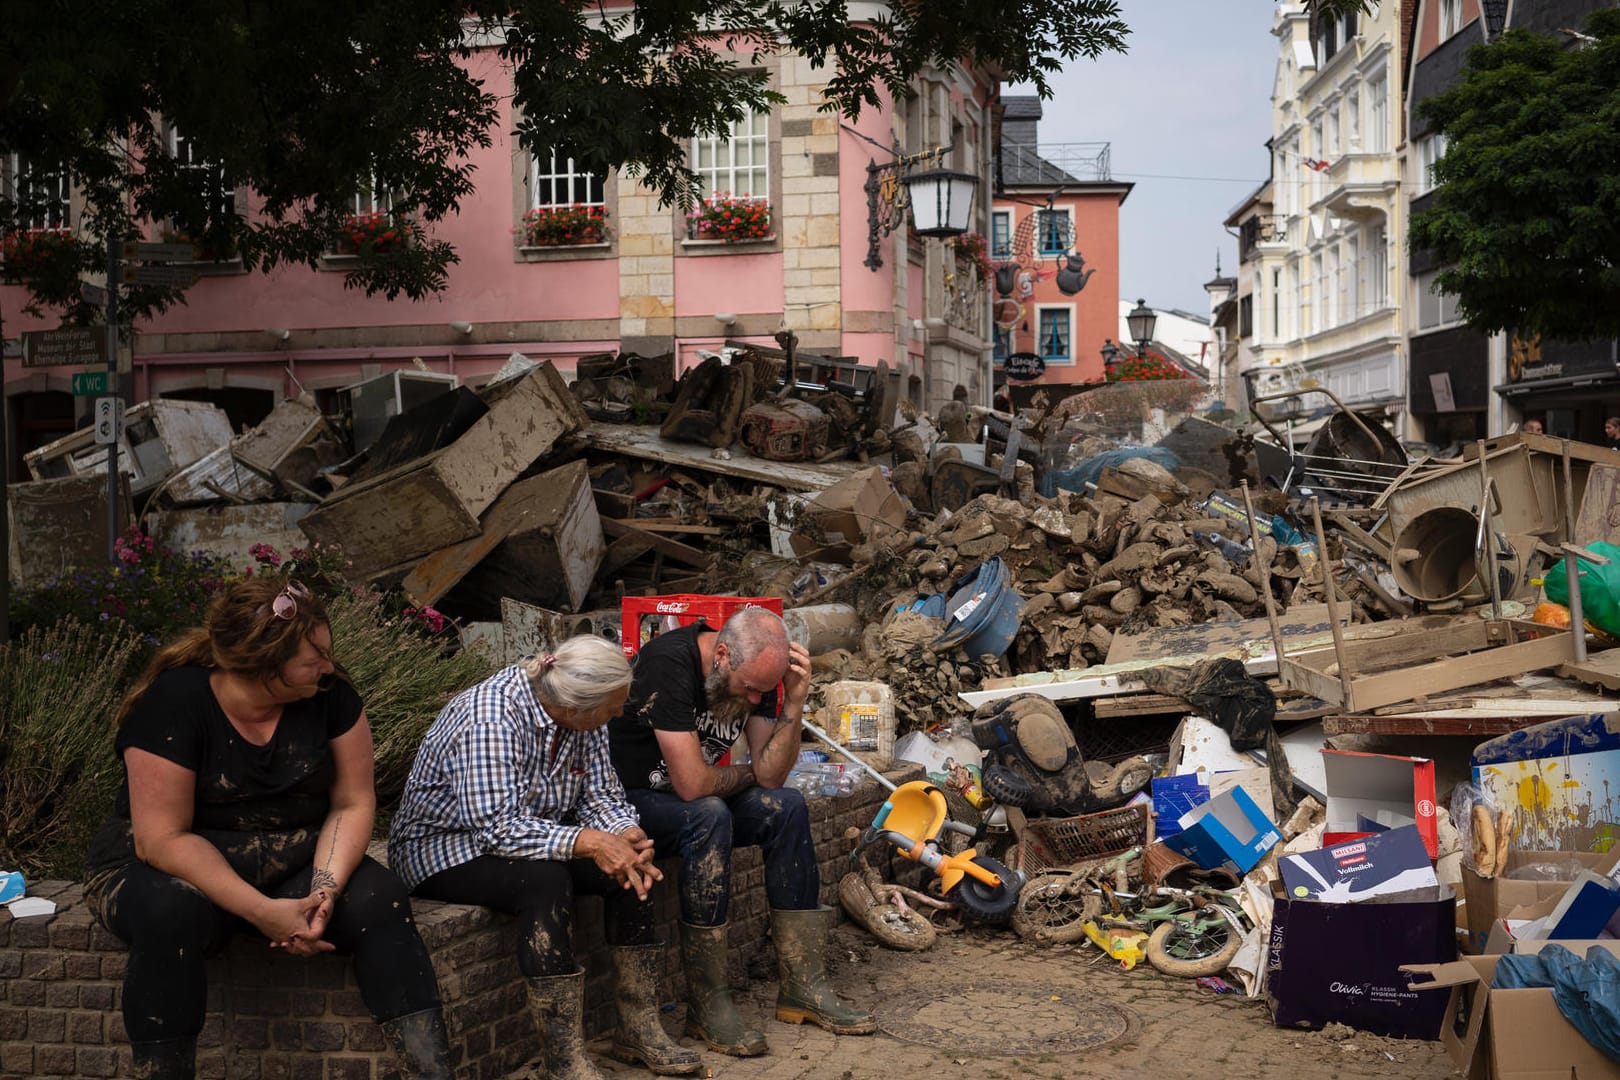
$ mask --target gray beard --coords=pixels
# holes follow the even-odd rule
[[[745,697],[731,697],[729,687],[729,672],[711,670],[704,683],[705,694],[711,717],[720,728],[726,729],[746,719],[750,705]]]

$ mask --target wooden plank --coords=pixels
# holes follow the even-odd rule
[[[776,462],[754,457],[740,446],[731,447],[728,458],[715,458],[709,448],[661,438],[656,427],[595,423],[582,432],[582,439],[593,448],[637,458],[674,464],[686,469],[726,475],[796,491],[818,491],[830,486],[866,466],[843,462],[820,465],[808,463]]]
[[[482,392],[490,410],[449,446],[371,478],[342,487],[299,523],[311,540],[341,548],[349,560],[351,578],[369,580],[391,568],[477,536],[481,530],[480,517],[528,467],[547,454],[560,438],[583,427],[588,419],[552,364],[544,363]]]
[[[722,535],[731,530],[719,526],[691,524],[658,519],[622,518],[603,518],[604,526],[609,522],[628,525],[651,532],[673,534]]]
[[[1268,619],[1258,618],[1238,621],[1207,622],[1188,626],[1155,628],[1136,634],[1115,633],[1105,661],[1111,665],[1139,659],[1199,654],[1219,655],[1234,650],[1242,650],[1255,640],[1270,637]],[[1286,652],[1292,639],[1324,633],[1328,629],[1326,604],[1313,603],[1300,605],[1278,616]]]
[[[1594,464],[1589,470],[1575,523],[1573,542],[1584,545],[1599,541],[1620,544],[1620,467]]]
[[[652,549],[651,541],[643,536],[627,535],[613,540],[608,547],[598,573],[599,578],[608,579]]]
[[[1561,676],[1613,691],[1620,691],[1620,649],[1612,649],[1589,655],[1585,664],[1566,663],[1559,667],[1558,672]]]
[[[1547,718],[1540,716],[1518,717],[1478,717],[1474,718],[1403,716],[1342,715],[1325,717],[1322,721],[1324,734],[1415,735],[1464,736],[1486,738],[1502,735],[1541,722]]]
[[[707,569],[712,561],[709,555],[702,550],[622,521],[604,520],[602,524],[605,533],[613,537],[635,536],[646,541],[651,549],[686,566]]]
[[[1141,693],[1112,698],[1099,699],[1093,706],[1093,715],[1100,720],[1119,717],[1184,713],[1190,711],[1188,705],[1180,699],[1173,696],[1154,693]]]

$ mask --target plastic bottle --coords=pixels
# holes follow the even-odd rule
[[[1219,534],[1193,530],[1192,535],[1196,541],[1218,549],[1233,564],[1244,564],[1252,553],[1251,548]]]

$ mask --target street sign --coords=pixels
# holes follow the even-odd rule
[[[123,248],[123,258],[149,262],[191,262],[196,258],[195,251],[191,243],[164,243],[137,241],[126,241]]]
[[[80,282],[80,297],[86,302],[96,307],[105,307],[108,300],[108,293],[104,287],[87,282]]]
[[[71,327],[52,330],[23,332],[23,367],[42,367],[62,365],[86,366],[106,363],[106,343],[107,331],[101,327]]]
[[[106,395],[110,393],[110,377],[108,371],[74,372],[71,377],[71,388],[73,396],[93,396]]]
[[[133,284],[174,287],[184,288],[193,284],[198,276],[192,266],[149,265],[127,266],[123,271],[123,276],[126,281]]]
[[[1023,381],[1038,379],[1045,373],[1046,365],[1043,357],[1037,353],[1025,352],[1016,352],[1007,357],[1002,366],[1003,372],[1008,379]]]
[[[124,433],[124,403],[120,397],[100,397],[95,400],[94,415],[94,442],[99,445],[107,445],[115,443]]]

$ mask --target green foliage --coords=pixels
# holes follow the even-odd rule
[[[1462,76],[1449,89],[1418,104],[1418,114],[1447,138],[1447,154],[1435,167],[1436,190],[1431,205],[1411,219],[1411,250],[1430,250],[1446,268],[1436,277],[1439,290],[1457,295],[1460,314],[1476,329],[1568,340],[1620,335],[1620,11],[1610,8],[1592,12],[1585,31],[1596,40],[1589,47],[1571,48],[1561,39],[1516,29],[1469,52]]]
[[[56,580],[14,596],[11,613],[15,628],[48,627],[68,618],[118,636],[131,629],[139,635],[141,660],[150,654],[158,644],[202,622],[208,603],[233,573],[227,563],[201,552],[179,552],[159,545],[135,524],[114,542],[116,561],[65,574]]]
[[[446,638],[424,633],[421,621],[409,615],[391,613],[384,598],[372,592],[350,592],[334,597],[328,604],[335,653],[364,699],[375,742],[376,784],[379,806],[385,813],[396,804],[422,738],[444,704],[456,693],[487,677],[498,665],[482,653],[448,648]]]
[[[851,23],[847,0],[666,0],[623,10],[539,0],[473,5],[435,0],[292,0],[255,6],[211,0],[179,5],[139,0],[85,0],[66,11],[49,0],[11,0],[0,33],[0,149],[46,167],[62,165],[86,204],[80,232],[88,238],[132,237],[139,222],[159,222],[208,250],[233,252],[250,271],[318,262],[337,242],[358,194],[386,195],[388,208],[420,229],[411,244],[382,258],[362,257],[344,278],[350,287],[418,299],[443,290],[457,255],[432,229],[475,191],[468,151],[487,146],[502,114],[484,80],[496,66],[473,54],[474,45],[493,44],[512,71],[512,123],[523,148],[566,148],[579,168],[601,174],[617,167],[688,210],[703,190],[688,163],[691,140],[782,102],[764,60],[791,50],[828,69],[827,110],[851,116],[889,96],[908,97],[918,72],[974,62],[1050,97],[1049,77],[1069,62],[1123,49],[1127,31],[1114,0],[937,0],[891,6],[871,23]],[[77,277],[105,263],[105,249],[87,242],[74,264],[29,280],[32,310],[59,309],[70,323],[93,323],[95,314],[78,294]],[[121,307],[128,320],[178,303],[179,290],[126,285]],[[31,188],[0,196],[0,220],[31,220],[41,210]],[[168,152],[171,125],[211,168],[186,168]],[[257,193],[251,218],[238,208],[232,194],[240,187]]]
[[[0,868],[22,870],[27,878],[80,876],[85,849],[111,806],[123,774],[112,752],[111,723],[141,638],[125,626],[108,630],[67,619],[51,627],[32,627],[0,648],[0,806]]]

